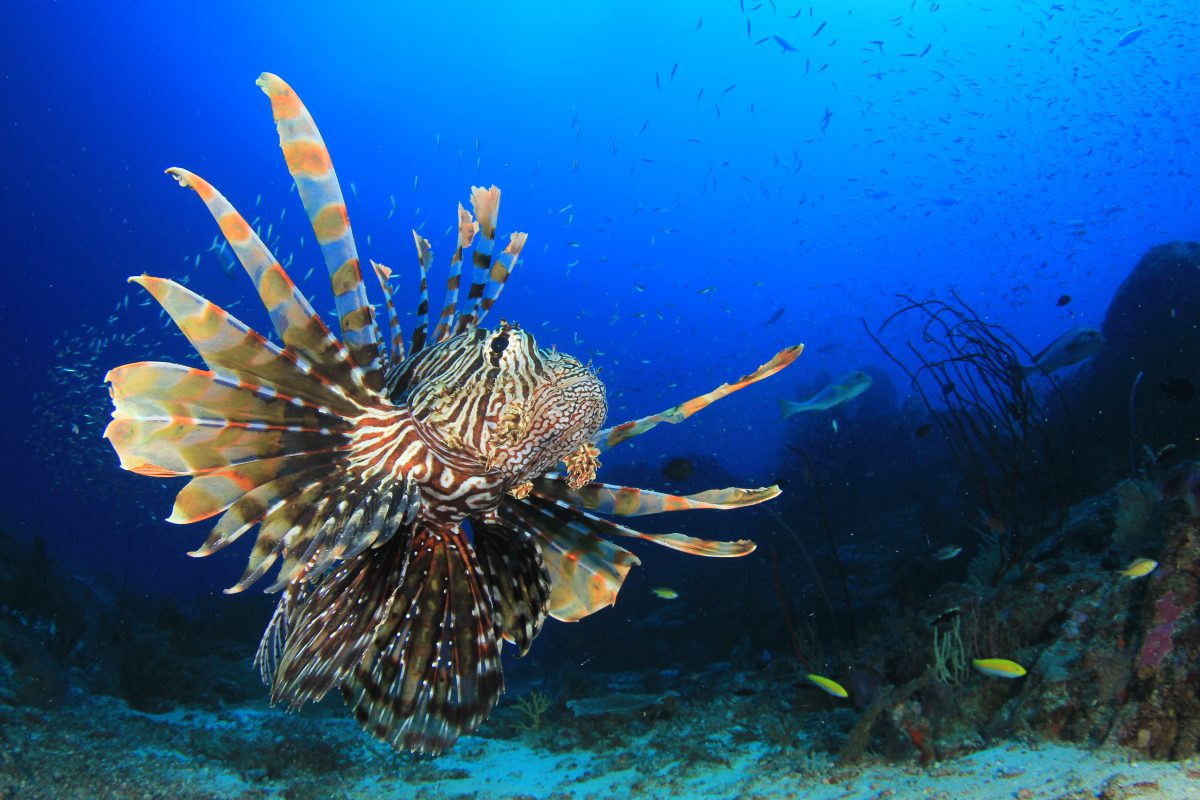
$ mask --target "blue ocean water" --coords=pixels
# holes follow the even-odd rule
[[[528,231],[529,245],[494,314],[602,369],[613,423],[660,411],[749,372],[786,346],[804,342],[807,350],[788,370],[604,458],[613,480],[650,488],[784,485],[780,510],[739,510],[646,527],[765,544],[752,559],[699,561],[677,553],[645,552],[616,609],[574,626],[549,626],[534,648],[537,668],[554,669],[564,660],[602,668],[671,669],[678,664],[644,644],[662,633],[637,625],[663,608],[649,587],[673,587],[691,607],[683,619],[666,623],[685,663],[725,662],[746,633],[751,651],[788,655],[768,550],[781,552],[787,589],[816,629],[845,646],[846,622],[814,503],[829,504],[853,595],[875,588],[884,558],[960,542],[962,530],[884,529],[879,516],[913,499],[905,481],[953,494],[946,452],[925,473],[915,439],[878,441],[878,420],[912,412],[908,379],[867,335],[911,298],[960,298],[1035,354],[1073,326],[1100,326],[1116,289],[1150,247],[1196,236],[1200,51],[1195,8],[1181,2],[785,2],[730,0],[709,3],[177,4],[12,3],[4,8],[0,199],[9,244],[0,307],[6,333],[3,450],[10,455],[0,495],[0,526],[20,541],[38,540],[69,570],[111,577],[124,593],[191,606],[237,580],[243,551],[198,561],[186,557],[208,531],[164,523],[179,485],[123,473],[101,433],[111,408],[101,379],[108,368],[144,358],[196,363],[186,343],[126,277],[145,273],[180,280],[261,330],[270,329],[248,282],[212,248],[218,231],[198,201],[161,173],[180,165],[210,180],[257,225],[331,322],[328,284],[256,77],[266,70],[286,78],[314,115],[339,174],[361,254],[395,270],[402,315],[416,306],[415,228],[433,244],[432,305],[440,308],[440,277],[451,252],[455,206],[477,185],[502,187],[499,232]],[[780,420],[778,400],[802,400],[850,369],[872,373],[875,393],[820,417]],[[825,496],[816,501],[796,447],[814,456]],[[817,568],[805,568],[787,526],[816,552]],[[217,599],[254,614],[265,608],[258,598]],[[832,602],[821,603],[812,572],[828,577]],[[745,588],[761,597],[749,622]]]

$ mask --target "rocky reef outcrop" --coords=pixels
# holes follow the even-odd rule
[[[875,639],[873,646],[886,679],[873,706],[865,711],[843,749],[843,757],[851,761],[868,748],[902,758],[906,751],[924,761],[954,756],[990,740],[1034,735],[1089,745],[1124,745],[1156,758],[1184,759],[1200,754],[1200,616],[1195,611],[1200,592],[1200,514],[1197,501],[1199,464],[1185,464],[1157,480],[1125,480],[1110,491],[1072,507],[1065,524],[1047,532],[1027,558],[1007,571],[994,586],[947,583],[913,614],[897,639]],[[999,657],[1017,661],[1029,670],[1026,676],[1008,681],[972,669],[973,659]],[[1122,571],[1136,556],[1157,559],[1158,567],[1145,577],[1127,577]]]
[[[1177,445],[1176,456],[1200,457],[1200,283],[1200,242],[1176,241],[1149,249],[1118,288],[1108,308],[1101,329],[1108,344],[1067,387],[1080,460],[1094,467],[1088,471],[1097,482],[1088,488],[1094,491],[1112,483],[1120,474],[1128,474],[1130,457],[1123,443],[1130,442],[1139,461],[1144,447],[1156,454],[1169,445]]]

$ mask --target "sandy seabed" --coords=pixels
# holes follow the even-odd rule
[[[1011,743],[996,745],[964,757],[925,766],[870,762],[845,769],[796,747],[784,752],[765,744],[707,742],[719,756],[696,761],[693,749],[672,749],[670,740],[647,733],[606,742],[600,750],[554,750],[518,737],[510,739],[466,737],[449,753],[437,759],[402,757],[370,739],[334,705],[294,716],[258,705],[211,712],[179,711],[158,715],[134,711],[117,699],[74,694],[64,707],[49,711],[8,708],[0,712],[0,800],[91,798],[228,798],[236,800],[330,798],[407,798],[425,800],[470,798],[582,800],[608,798],[803,798],[807,800],[882,800],[886,798],[940,798],[951,800],[1048,798],[1059,800],[1142,798],[1200,799],[1200,760],[1149,763],[1126,751],[1093,751],[1056,743]]]

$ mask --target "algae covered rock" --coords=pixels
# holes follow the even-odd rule
[[[1148,590],[1141,607],[1138,642],[1130,691],[1131,712],[1120,729],[1119,737],[1122,743],[1134,747],[1155,758],[1186,758],[1200,752],[1200,617],[1197,613],[1197,601],[1200,597],[1200,519],[1189,513],[1181,514],[1168,533],[1158,569],[1148,578]]]

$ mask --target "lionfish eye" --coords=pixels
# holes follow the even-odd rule
[[[502,353],[508,346],[508,336],[498,336],[491,343],[491,349],[496,353]]]

